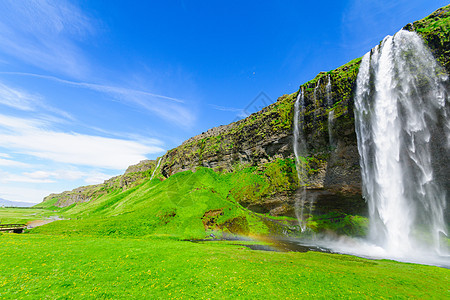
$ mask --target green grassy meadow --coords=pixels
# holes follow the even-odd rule
[[[435,267],[380,260],[373,261],[349,256],[311,252],[303,253],[254,251],[242,246],[219,242],[197,243],[182,241],[167,237],[119,238],[32,234],[1,234],[0,250],[2,257],[0,264],[0,297],[6,299],[42,299],[119,298],[202,299],[245,298],[249,299],[324,298],[429,298],[444,299],[450,296],[448,289],[449,270]]]
[[[120,298],[143,299],[241,299],[352,298],[450,298],[448,286],[450,270],[442,268],[383,260],[369,260],[351,256],[313,252],[275,252],[251,250],[238,242],[218,241],[195,243],[185,239],[202,239],[210,234],[264,236],[273,235],[275,229],[268,216],[255,214],[240,206],[231,192],[237,180],[233,174],[221,174],[202,168],[194,172],[180,172],[162,181],[157,178],[127,190],[109,190],[89,202],[74,204],[64,208],[55,207],[55,200],[38,205],[46,208],[1,208],[0,214],[1,223],[22,223],[34,220],[44,220],[52,215],[66,218],[27,231],[23,234],[0,233],[0,299],[115,299]],[[272,218],[278,224],[291,225],[293,220],[284,217]],[[312,220],[311,225],[331,229],[329,225]],[[241,183],[248,179],[244,173],[238,173]]]
[[[11,223],[24,224],[30,222],[28,221],[39,220],[44,219],[57,214],[58,213],[48,209],[34,208],[24,208],[20,207],[14,208],[9,208],[0,207],[0,224],[13,224]]]

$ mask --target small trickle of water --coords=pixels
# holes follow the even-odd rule
[[[318,111],[320,107],[319,103],[318,102],[317,96],[318,92],[318,89],[320,85],[320,79],[322,78],[319,78],[317,82],[315,87],[314,88],[313,94],[314,110],[314,126],[316,126],[317,120]]]
[[[158,160],[154,170],[153,170],[150,180],[152,180],[154,176],[156,171],[159,167],[162,159],[162,158],[161,156]]]
[[[363,194],[369,205],[370,221],[370,241],[382,248],[388,256],[420,261],[429,255],[448,255],[444,246],[441,242],[441,238],[448,235],[445,217],[445,208],[447,203],[445,183],[449,168],[441,164],[450,156],[449,148],[445,144],[450,134],[448,123],[450,108],[447,88],[448,84],[448,77],[417,34],[402,30],[393,37],[389,36],[363,57],[358,74],[355,102],[355,117],[363,185]],[[435,172],[440,169],[440,178]]]
[[[329,143],[331,147],[335,147],[335,142],[333,137],[334,117],[334,109],[332,109],[333,103],[332,97],[331,92],[332,94],[331,77],[329,73],[328,75],[328,81],[326,87],[326,93],[327,105],[330,110],[329,109],[328,118],[328,123]]]
[[[296,169],[300,188],[298,194],[296,195],[295,210],[296,216],[299,222],[300,227],[302,232],[306,230],[306,223],[304,219],[304,207],[306,199],[306,181],[305,166],[304,157],[306,157],[306,145],[304,137],[304,132],[303,128],[304,124],[304,93],[302,88],[298,93],[294,107],[294,131],[293,129],[294,136],[293,149],[294,147],[295,161]]]

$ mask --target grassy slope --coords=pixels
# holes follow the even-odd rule
[[[233,181],[232,174],[218,174],[207,168],[200,168],[196,173],[189,171],[178,173],[163,181],[155,179],[125,191],[113,190],[88,203],[78,203],[64,209],[60,214],[72,220],[59,221],[37,229],[33,232],[100,235],[129,236],[143,236],[151,234],[168,234],[182,238],[202,238],[209,234],[205,229],[202,219],[206,212],[219,209],[224,213],[215,217],[216,230],[241,234],[254,233],[263,234],[268,233],[268,229],[260,219],[240,206],[234,199],[230,192]]]
[[[446,269],[387,261],[370,261],[349,256],[317,253],[283,253],[255,251],[239,246],[220,243],[198,244],[165,238],[132,239],[72,236],[22,235],[2,234],[0,238],[0,251],[2,255],[0,262],[0,299],[25,299],[48,298],[54,299],[107,298],[149,298],[172,299],[194,298],[203,299],[213,298],[217,299],[228,298],[269,299],[318,297],[323,298],[389,298],[393,297],[408,298],[437,298],[442,299],[450,297],[448,283],[450,271]]]
[[[235,199],[248,199],[253,202],[262,201],[264,196],[276,193],[278,189],[295,184],[296,179],[294,163],[290,160],[279,159],[274,162],[267,164],[263,167],[246,167],[231,173],[216,173],[210,169],[201,167],[195,172],[187,171],[178,173],[163,181],[156,178],[125,191],[113,189],[106,194],[89,202],[74,204],[59,211],[59,214],[70,220],[56,222],[35,230],[35,232],[124,236],[143,236],[151,234],[167,234],[181,238],[202,238],[210,234],[209,230],[239,234],[253,234],[262,235],[280,231],[272,222],[269,226],[265,220],[271,218],[294,229],[297,224],[293,218],[274,218],[253,213],[243,208]],[[340,222],[336,220],[335,212],[329,212],[334,219],[333,224],[320,216],[320,222],[311,217],[311,226],[315,231],[334,230],[339,233],[361,235],[367,225],[364,218],[348,216],[338,212]],[[213,210],[221,210],[222,214],[210,218],[214,219],[205,233],[204,215]]]

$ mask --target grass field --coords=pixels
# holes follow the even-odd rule
[[[22,223],[57,215],[66,218],[31,230],[23,234],[0,233],[0,299],[116,299],[120,298],[143,299],[238,299],[353,298],[450,298],[448,286],[450,270],[442,268],[382,260],[370,260],[344,255],[310,252],[306,253],[255,251],[232,242],[217,242],[195,243],[183,240],[206,237],[210,232],[267,235],[273,230],[261,216],[250,212],[238,204],[229,193],[233,185],[230,175],[217,174],[207,169],[201,169],[196,172],[181,172],[163,181],[153,179],[126,191],[112,190],[96,199],[61,209],[48,205],[49,209],[28,209],[12,208],[0,209],[0,220],[4,223]],[[289,223],[290,219],[279,217],[275,221]]]
[[[155,236],[141,239],[32,234],[1,234],[0,252],[2,256],[0,263],[0,298],[11,299],[132,298],[185,299],[189,298],[208,299],[238,298],[267,299],[305,298],[309,297],[330,298],[431,298],[442,299],[450,297],[448,286],[450,270],[440,268],[381,260],[373,261],[350,256],[312,252],[302,253],[284,253],[249,250],[245,247],[216,242],[201,244]]]
[[[8,224],[15,223],[24,224],[30,221],[36,220],[40,220],[45,219],[58,214],[58,213],[51,210],[46,209],[30,208],[6,208],[0,207],[0,224]]]

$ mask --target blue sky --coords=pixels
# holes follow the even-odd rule
[[[95,184],[124,172],[127,166],[145,159],[154,159],[185,140],[210,128],[225,124],[252,112],[253,107],[246,108],[261,92],[268,96],[263,102],[274,102],[278,96],[296,91],[299,85],[313,78],[318,72],[331,70],[367,52],[386,35],[393,34],[406,24],[426,16],[447,2],[434,0],[360,1],[136,1],[0,0],[0,199],[39,203],[49,193],[69,190],[82,185]]]

